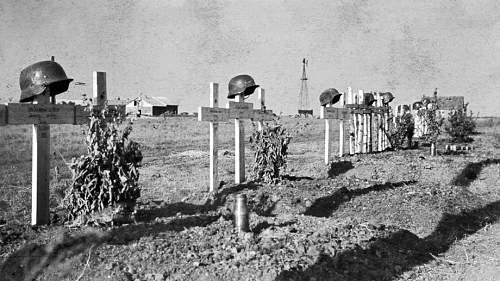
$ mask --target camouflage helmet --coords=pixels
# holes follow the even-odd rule
[[[384,92],[386,93],[381,93],[382,97],[382,102],[384,105],[388,105],[393,99],[394,101],[394,97],[391,92]]]
[[[234,77],[229,81],[228,88],[229,92],[227,97],[229,98],[227,99],[234,99],[235,96],[242,94],[245,96],[251,95],[259,85],[256,85],[254,79],[249,75],[245,74],[241,74]]]
[[[67,91],[69,84],[74,79],[69,79],[61,65],[53,61],[43,61],[32,64],[21,71],[19,81],[21,92],[20,102],[30,102],[34,100],[36,96],[42,94],[48,87],[50,90],[50,95],[53,96]]]
[[[367,93],[363,93],[364,97],[363,95],[364,104],[370,106],[375,102],[375,99],[373,93],[369,92]]]
[[[328,104],[334,104],[338,102],[339,101],[342,94],[341,94],[334,88],[330,88],[325,90],[320,94],[320,98],[319,98],[321,106],[324,106]]]

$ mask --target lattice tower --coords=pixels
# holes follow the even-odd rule
[[[299,94],[299,110],[308,110],[309,108],[309,100],[308,89],[307,80],[308,80],[306,72],[306,68],[308,65],[308,61],[305,57],[302,62],[302,76],[300,80],[301,80],[301,88]]]

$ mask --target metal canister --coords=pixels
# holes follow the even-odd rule
[[[445,144],[445,149],[446,151],[450,151],[450,146],[448,143],[446,146]]]
[[[435,143],[431,143],[430,152],[431,156],[436,156],[437,152],[436,148],[436,144]]]
[[[235,228],[239,231],[245,232],[249,232],[250,231],[249,226],[249,216],[247,208],[247,199],[245,194],[238,194],[235,201],[233,213],[234,217],[234,224]]]

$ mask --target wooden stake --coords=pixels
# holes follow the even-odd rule
[[[32,163],[32,216],[31,225],[45,225],[50,223],[49,201],[50,195],[49,191],[50,161],[50,124],[38,124],[33,126],[33,135],[32,152],[33,156]],[[48,89],[42,94],[35,97],[38,104],[50,104],[50,90]]]
[[[106,79],[106,72],[102,72],[94,71],[93,74],[93,104],[101,106],[104,105],[107,100]]]
[[[265,91],[264,89],[259,87],[258,89],[257,87],[257,95],[258,101],[260,105],[259,109],[264,110],[266,110],[265,101]],[[264,123],[264,121],[260,120],[258,122],[257,120],[258,130],[261,131],[262,131]]]
[[[328,164],[331,152],[331,143],[330,139],[331,131],[331,119],[325,119],[325,159],[325,164]],[[327,107],[331,107],[331,105],[329,104],[325,106]],[[321,109],[324,110],[324,107]]]
[[[210,122],[210,180],[210,184],[209,188],[210,192],[217,191],[219,184],[217,167],[218,167],[218,122]],[[218,106],[218,94],[219,84],[211,82],[210,85],[210,107],[217,108]]]
[[[344,151],[344,121],[342,120],[340,120],[339,125],[339,157],[343,157]],[[341,108],[344,108],[345,102],[345,93],[341,93],[340,99],[339,103]]]
[[[383,114],[379,112],[377,115],[377,132],[378,130],[377,137],[377,149],[379,152],[383,151],[383,135],[384,135],[382,127],[383,125],[383,121],[382,123],[383,118]],[[381,107],[382,105],[382,97],[379,92],[376,95],[376,103],[377,107]]]
[[[356,119],[355,114],[352,114],[350,119],[349,120],[349,125],[350,129],[349,136],[349,154],[351,155],[355,154],[355,141],[356,127],[355,122],[356,124]],[[348,87],[347,98],[347,104],[354,104],[354,99],[351,87]]]
[[[235,122],[235,184],[239,184],[245,181],[245,158],[244,135],[244,126],[243,121],[236,117]],[[243,102],[244,98],[243,93],[235,97],[235,102]]]

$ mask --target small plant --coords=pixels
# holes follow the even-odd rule
[[[258,181],[263,181],[269,183],[274,183],[280,180],[280,171],[286,168],[286,160],[288,153],[288,146],[292,138],[281,124],[274,124],[273,126],[265,125],[263,126],[262,130],[255,130],[250,138],[250,145],[254,151],[253,176]]]
[[[406,112],[401,116],[394,117],[396,118],[396,125],[391,128],[388,135],[390,142],[394,149],[399,149],[403,148],[406,142],[406,146],[411,146],[412,139],[414,134],[415,125],[412,114],[408,112]]]
[[[70,165],[73,175],[72,183],[63,200],[63,206],[67,209],[69,218],[74,219],[80,216],[84,218],[95,212],[103,211],[106,207],[117,206],[133,206],[140,195],[140,189],[138,185],[139,173],[138,168],[143,158],[138,143],[128,139],[133,125],[129,123],[120,131],[121,120],[115,116],[110,121],[107,112],[107,107],[97,113],[91,110],[90,121],[86,135],[87,154],[73,159]]]
[[[445,125],[445,130],[450,137],[452,142],[468,142],[472,141],[471,135],[473,134],[476,128],[476,124],[473,118],[472,111],[469,116],[467,113],[467,105],[465,105],[463,109],[456,110],[449,113],[449,116]]]
[[[423,124],[425,124],[425,131],[422,137],[423,140],[429,143],[436,143],[438,138],[441,133],[441,128],[443,124],[443,119],[437,113],[437,107],[433,104],[429,105],[431,106],[427,106],[417,111],[417,115],[423,120]]]

